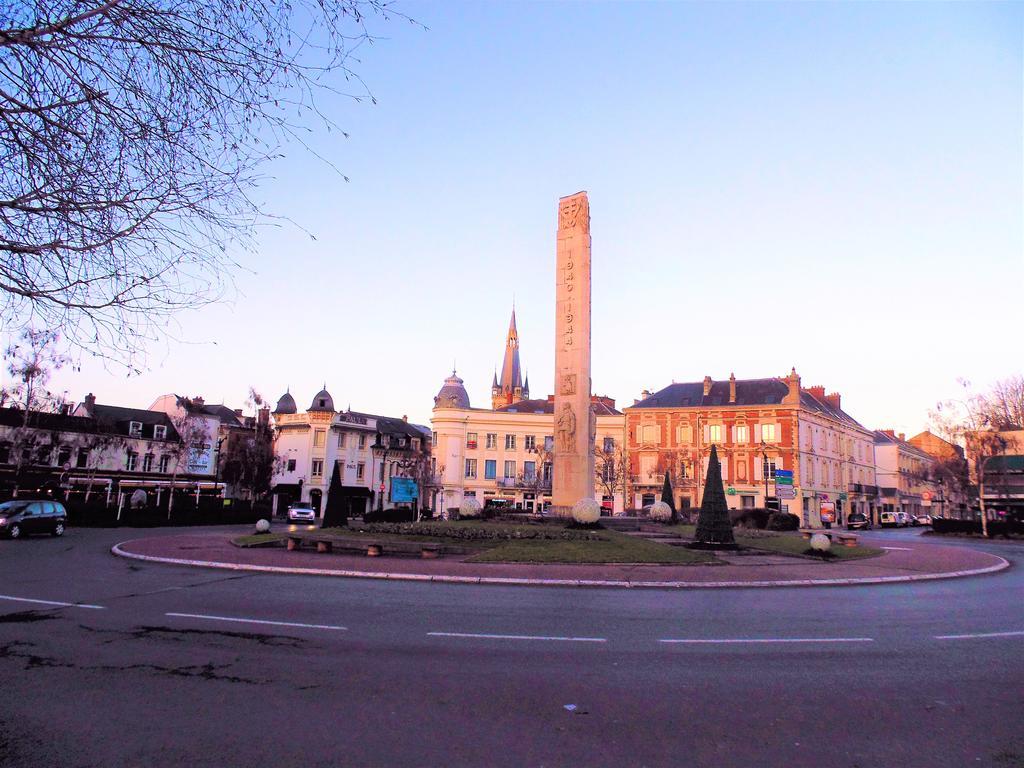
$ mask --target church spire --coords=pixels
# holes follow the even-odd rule
[[[515,308],[513,307],[508,330],[501,374],[500,379],[496,378],[492,390],[492,407],[496,408],[523,399],[523,384],[519,353],[519,339],[516,325]]]

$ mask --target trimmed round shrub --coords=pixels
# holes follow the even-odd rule
[[[459,506],[459,517],[469,519],[481,517],[481,504],[474,498],[470,497],[464,499]]]
[[[586,525],[595,523],[599,520],[601,513],[601,506],[595,499],[585,498],[576,502],[572,509],[572,517],[575,522],[582,525]]]
[[[267,533],[270,529],[270,521],[266,519],[259,519],[256,524],[256,529],[257,533]]]
[[[671,520],[672,514],[672,509],[665,501],[657,501],[650,507],[650,515],[651,519],[661,522],[667,522]]]
[[[779,531],[785,531],[798,530],[800,525],[800,519],[797,515],[781,512],[774,512],[769,517],[767,523],[768,530]]]

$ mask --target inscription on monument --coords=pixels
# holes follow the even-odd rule
[[[590,405],[590,283],[591,259],[589,225],[589,205],[586,194],[582,192],[559,200],[556,264],[556,319],[555,426],[554,481],[552,491],[552,503],[564,513],[581,499],[594,497],[593,457],[594,417]]]

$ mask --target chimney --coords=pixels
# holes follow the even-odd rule
[[[805,390],[817,399],[821,401],[825,401],[825,387],[818,385],[809,387]]]
[[[736,380],[733,372],[732,374],[731,372],[729,382],[729,403],[733,405],[736,401]]]
[[[838,392],[829,393],[829,394],[825,396],[825,401],[836,410],[841,410],[841,396]]]
[[[891,438],[895,438],[894,430],[892,429],[884,429],[882,430],[878,430]]]
[[[402,418],[403,422],[408,422],[408,417],[407,415],[403,415]]]
[[[712,385],[712,380],[710,376],[705,376],[703,383],[703,395],[707,397],[710,393]]]
[[[641,400],[644,400],[651,396],[651,392],[649,390],[645,389],[641,392]]]
[[[197,408],[201,408],[204,404],[204,398],[200,396],[197,396],[192,399],[193,405]]]
[[[270,407],[265,405],[258,410],[257,417],[257,423],[260,425],[265,426],[269,425],[270,419]]]
[[[85,410],[91,418],[94,414],[94,407],[96,403],[96,399],[93,393],[89,392],[85,397],[83,403]]]
[[[242,409],[234,409],[233,413],[238,417],[242,417],[243,413]]]
[[[789,405],[800,405],[801,380],[794,367],[785,380],[788,389],[787,394],[783,397],[782,404]]]
[[[898,438],[901,442],[905,442],[905,433],[902,432],[898,434]]]

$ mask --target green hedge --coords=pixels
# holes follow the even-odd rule
[[[463,540],[523,540],[527,539],[597,541],[605,540],[607,537],[595,532],[580,530],[571,530],[558,526],[515,526],[475,522],[453,523],[422,522],[418,523],[370,523],[359,526],[349,526],[353,529],[371,533],[425,536]]]

